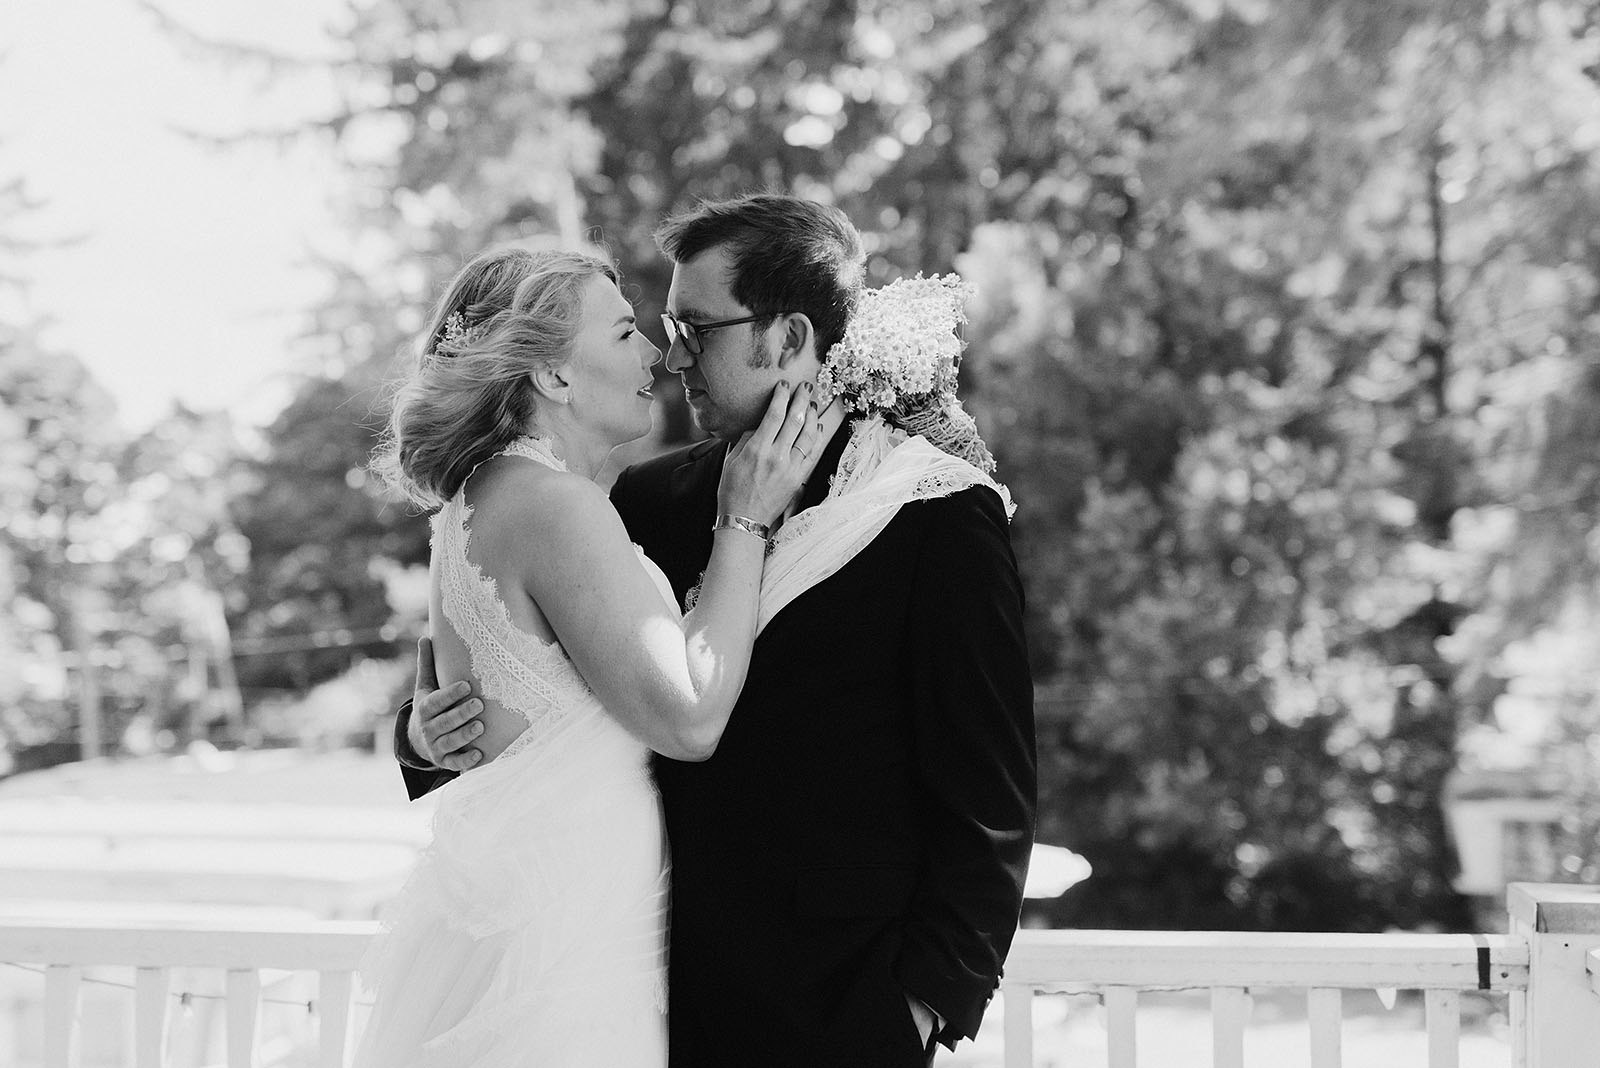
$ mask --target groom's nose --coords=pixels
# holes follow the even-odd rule
[[[668,347],[665,364],[667,370],[673,373],[681,373],[694,364],[695,358],[678,339],[673,338]]]

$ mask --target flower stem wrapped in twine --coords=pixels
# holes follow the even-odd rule
[[[936,396],[914,406],[901,405],[883,414],[887,421],[912,435],[921,435],[942,451],[970,463],[985,473],[993,473],[996,468],[995,460],[980,435],[975,421],[954,396]]]

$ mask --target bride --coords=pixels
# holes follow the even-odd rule
[[[665,934],[668,870],[658,799],[647,768],[650,749],[678,760],[703,760],[714,751],[745,678],[755,633],[767,527],[777,521],[811,472],[820,434],[810,384],[776,388],[761,425],[731,448],[721,480],[713,551],[694,609],[682,616],[663,573],[636,549],[595,477],[611,450],[650,431],[651,369],[661,353],[639,332],[613,266],[588,255],[508,249],[482,254],[459,273],[434,311],[417,368],[401,388],[375,466],[433,515],[430,628],[441,683],[468,681],[483,700],[480,766],[439,789],[433,840],[395,904],[362,973],[376,1000],[355,1063],[362,1068],[665,1065]]]

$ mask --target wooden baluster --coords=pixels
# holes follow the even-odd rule
[[[1002,989],[1004,1000],[1004,1068],[1033,1068],[1033,991],[1031,987],[1018,984],[1003,984]]]
[[[1528,1062],[1528,1007],[1526,990],[1512,990],[1508,996],[1508,1009],[1511,1043],[1511,1064],[1517,1068],[1523,1068]]]
[[[1425,993],[1425,1012],[1429,1057],[1428,1062],[1429,1068],[1459,1068],[1460,1006],[1460,993],[1456,990],[1429,989]]]
[[[156,967],[141,967],[136,970],[135,993],[135,1068],[162,1068],[167,1015],[170,974],[169,969]]]
[[[77,1024],[80,986],[82,971],[81,967],[64,965],[48,965],[45,974],[45,1001],[44,1068],[69,1068],[75,1059],[73,1055],[77,1039]]]
[[[1103,990],[1108,1037],[1108,1068],[1136,1068],[1136,1025],[1137,990],[1133,987],[1112,986]]]
[[[227,971],[226,1001],[227,1007],[227,1068],[252,1068],[261,984],[259,973],[253,969]]]
[[[1311,988],[1307,994],[1307,999],[1311,1062],[1312,1068],[1342,1068],[1342,990],[1329,988]]]
[[[319,1015],[319,1068],[344,1068],[348,1029],[353,990],[353,973],[346,971],[324,971],[319,974],[317,1004]]]
[[[1213,1043],[1213,1068],[1243,1068],[1243,1035],[1248,1011],[1246,990],[1236,987],[1218,987],[1212,989]]]

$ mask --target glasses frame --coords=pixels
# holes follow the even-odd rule
[[[701,334],[728,326],[745,324],[767,319],[774,319],[789,313],[785,312],[762,313],[703,324],[688,322],[679,319],[670,312],[662,311],[661,318],[670,346],[675,339],[681,342],[688,353],[697,356],[703,353],[704,344]]]

